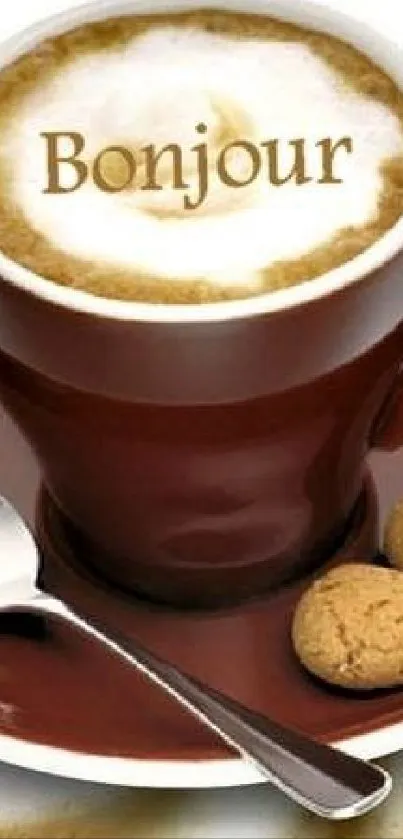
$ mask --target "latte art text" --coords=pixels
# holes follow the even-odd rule
[[[207,142],[198,143],[186,152],[178,143],[169,143],[158,149],[154,144],[146,145],[134,151],[123,145],[110,145],[102,149],[90,163],[85,158],[85,138],[80,132],[41,132],[46,145],[48,181],[43,193],[53,195],[62,195],[74,192],[82,187],[91,176],[97,188],[107,194],[139,189],[144,192],[159,192],[165,188],[187,192],[183,197],[183,209],[191,211],[200,208],[208,196],[211,178],[218,179],[219,183],[231,189],[241,189],[249,186],[260,177],[275,188],[291,182],[298,186],[314,182],[321,185],[343,184],[343,179],[337,176],[335,165],[340,152],[349,154],[353,153],[353,139],[347,136],[334,140],[328,136],[314,142],[320,164],[320,177],[310,174],[306,152],[307,139],[297,138],[287,140],[269,139],[257,144],[248,139],[233,140],[220,149],[210,148]],[[207,126],[200,122],[195,129],[200,134],[207,133]],[[66,142],[70,144],[70,150],[66,151]],[[70,171],[66,178],[66,166]]]
[[[211,303],[244,298],[304,282],[340,267],[376,242],[402,214],[403,142],[403,96],[391,78],[362,54],[327,33],[318,33],[262,16],[196,8],[185,13],[124,16],[88,24],[47,41],[0,73],[0,238],[2,251],[41,276],[101,297],[151,303]]]

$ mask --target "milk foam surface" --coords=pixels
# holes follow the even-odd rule
[[[61,251],[72,256],[169,280],[202,278],[221,286],[258,285],[261,271],[278,260],[297,258],[318,246],[347,225],[363,225],[375,214],[382,185],[380,162],[403,152],[402,131],[397,117],[385,106],[352,90],[328,64],[303,43],[239,39],[175,25],[153,29],[118,48],[73,58],[53,78],[29,95],[1,141],[2,152],[15,160],[11,195],[31,226]],[[223,122],[231,125],[232,139],[250,139],[257,145],[272,138],[280,139],[281,172],[288,174],[294,156],[286,144],[291,138],[306,138],[307,171],[315,180],[299,187],[293,182],[275,188],[262,173],[249,187],[233,190],[211,173],[209,196],[199,211],[183,211],[183,192],[169,188],[153,193],[134,189],[111,195],[100,191],[91,179],[76,192],[66,195],[43,194],[47,179],[45,146],[41,131],[79,131],[86,139],[84,159],[90,163],[104,147],[118,144],[135,150],[153,142],[157,147],[174,142],[182,145],[190,197],[197,197],[194,144],[207,141],[214,166]],[[335,174],[345,182],[337,185],[320,185],[315,182],[322,174],[322,160],[315,143],[324,136],[336,139],[347,136],[353,139],[353,154],[342,152],[336,157]],[[242,152],[233,160],[233,171],[245,172],[247,160]],[[194,127],[203,121],[208,127],[207,135],[199,136]],[[68,166],[63,169],[63,183],[68,184],[73,171]]]

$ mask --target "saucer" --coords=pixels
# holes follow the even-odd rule
[[[91,611],[106,615],[116,629],[140,640],[157,653],[213,687],[284,724],[364,758],[375,758],[403,748],[403,691],[354,694],[329,689],[306,674],[295,659],[290,640],[290,622],[295,604],[308,580],[288,586],[261,599],[229,609],[206,612],[175,612],[142,602],[111,588],[93,575],[78,538],[44,490],[38,491],[38,476],[31,453],[10,421],[0,414],[0,492],[8,497],[35,527],[43,554],[42,581],[48,591],[62,596],[91,618]],[[19,689],[18,709],[11,726],[1,711],[7,699],[0,676],[0,758],[9,763],[62,776],[123,786],[148,787],[220,787],[260,783],[262,778],[254,767],[242,760],[169,697],[87,639],[55,624],[49,644],[29,648],[29,668],[24,667],[24,641],[1,640],[0,661],[8,679],[7,690]],[[377,541],[377,495],[380,499],[381,513],[403,493],[403,453],[394,456],[379,454],[371,459],[374,477],[367,476],[365,490],[352,516],[345,541],[330,563],[371,557]],[[0,562],[0,598],[2,573]]]

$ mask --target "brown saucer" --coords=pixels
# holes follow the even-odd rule
[[[395,691],[359,696],[332,691],[310,678],[299,666],[291,649],[289,627],[295,602],[306,582],[283,589],[263,600],[229,610],[206,613],[179,613],[141,603],[108,588],[101,580],[93,578],[68,526],[46,494],[41,492],[37,516],[38,533],[45,556],[43,576],[47,589],[66,598],[90,616],[92,611],[103,614],[115,626],[218,689],[285,724],[323,740],[336,741],[403,720],[403,693]],[[233,754],[160,691],[79,636],[55,626],[50,642],[39,644],[18,639],[1,638],[0,702],[18,698],[19,711],[11,729],[1,721],[0,730],[23,738],[85,752],[143,758],[183,759],[222,758]],[[5,456],[0,465],[0,489],[32,521],[38,477],[30,453],[9,421],[0,417],[0,447]],[[377,507],[371,479],[367,479],[365,492],[357,506],[344,547],[332,561],[370,557],[374,552],[377,536]],[[388,504],[403,491],[403,457],[375,456],[377,482]],[[389,473],[397,478],[392,486],[385,478]]]

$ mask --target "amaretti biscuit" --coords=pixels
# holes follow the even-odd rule
[[[295,613],[292,628],[292,638],[296,653],[302,664],[314,675],[333,685],[356,690],[365,690],[403,685],[403,575],[400,571],[357,563],[341,565],[330,571],[311,585],[301,598]]]

